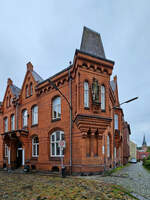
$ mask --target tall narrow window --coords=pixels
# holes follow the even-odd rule
[[[64,132],[62,131],[57,131],[53,133],[50,138],[51,144],[51,156],[54,157],[59,157],[64,155],[64,151],[59,147],[59,142],[62,140],[64,140]]]
[[[101,87],[101,110],[105,110],[105,86],[103,84]]]
[[[13,113],[11,116],[11,130],[15,130],[15,115]]]
[[[34,125],[38,124],[38,106],[33,106],[32,109],[32,125]]]
[[[27,84],[26,86],[26,92],[25,90],[26,94],[25,93],[26,97],[29,97],[29,88]]]
[[[61,116],[61,98],[59,97],[55,97],[57,98],[53,99],[52,104],[52,118],[55,119],[59,119]]]
[[[33,93],[33,86],[31,82],[30,84],[30,93],[31,97]]]
[[[110,157],[110,136],[108,134],[107,139],[107,157]]]
[[[84,106],[85,108],[89,108],[89,85],[87,81],[85,81],[84,84]]]
[[[4,131],[7,132],[8,132],[8,120],[7,116],[4,120]]]
[[[114,147],[114,158],[116,158],[116,147]]]
[[[118,130],[118,115],[116,113],[114,116],[114,126],[115,130]]]
[[[39,155],[39,140],[37,136],[35,136],[32,140],[32,157],[38,157]]]
[[[4,147],[5,147],[5,157],[8,157],[8,145],[6,143]]]
[[[23,127],[27,127],[28,121],[28,114],[27,110],[23,110],[22,115],[22,117]]]

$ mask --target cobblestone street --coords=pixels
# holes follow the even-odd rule
[[[143,169],[142,163],[139,163],[135,164],[131,164],[128,166],[114,173],[110,176],[103,177],[101,176],[95,176],[89,177],[97,180],[108,183],[112,183],[120,185],[127,189],[131,192],[135,193],[143,197],[140,198],[141,200],[146,199],[150,200],[150,172],[148,172],[144,167]],[[144,197],[146,198],[141,198]]]

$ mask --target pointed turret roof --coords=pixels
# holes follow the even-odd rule
[[[100,34],[86,27],[84,27],[83,32],[82,39],[81,43],[80,50],[81,51],[85,53],[92,54],[90,55],[96,56],[102,58],[106,59],[105,58],[105,54],[101,38]]]
[[[147,146],[146,139],[145,140],[145,136],[144,134],[142,146]]]

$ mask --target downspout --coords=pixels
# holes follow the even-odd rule
[[[70,175],[72,175],[72,81],[70,73],[70,68],[68,72],[69,80],[69,92],[70,106]]]

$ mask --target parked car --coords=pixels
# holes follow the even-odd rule
[[[136,158],[133,158],[128,162],[133,163],[137,163],[137,162]]]

